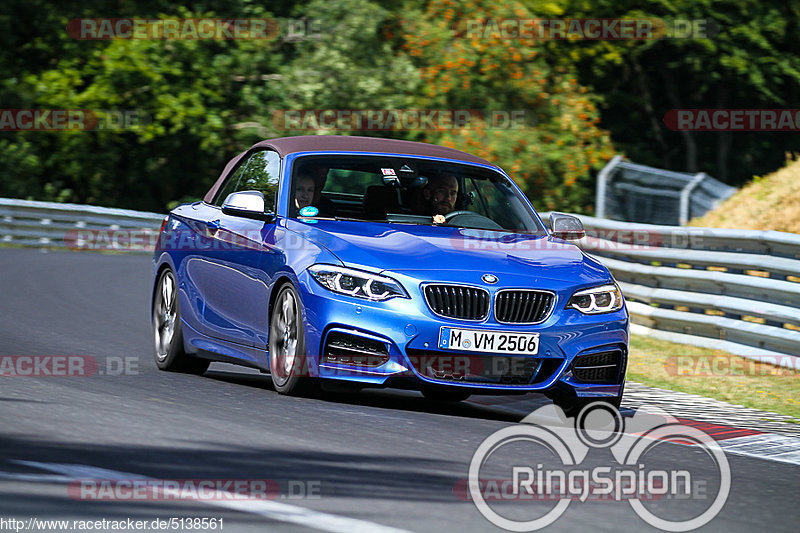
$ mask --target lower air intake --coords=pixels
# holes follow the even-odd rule
[[[572,365],[573,376],[580,381],[590,383],[614,383],[618,382],[620,371],[620,367],[622,360],[622,352],[617,350],[577,356]]]
[[[345,332],[333,331],[327,335],[323,351],[323,362],[366,367],[376,367],[386,363],[389,359],[388,349],[385,343],[376,340]]]

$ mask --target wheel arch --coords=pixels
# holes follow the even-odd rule
[[[164,271],[168,269],[173,271],[173,274],[176,275],[175,270],[172,266],[170,262],[166,260],[162,257],[161,263],[156,266],[154,280],[152,285],[151,294],[150,309],[150,313],[152,316],[153,304],[154,306],[156,292],[159,280]],[[177,284],[177,278],[176,281]]]
[[[289,284],[293,286],[298,294],[299,299],[299,292],[297,288],[297,284],[295,279],[287,273],[281,273],[275,280],[272,285],[269,296],[268,309],[268,327],[271,322],[273,309],[279,293],[285,284]],[[305,316],[304,311],[302,316]]]
[[[268,362],[270,357],[269,350],[269,336],[271,332],[271,324],[274,308],[279,294],[284,286],[289,285],[293,288],[299,303],[298,310],[301,316],[301,326],[304,330],[304,334],[307,343],[308,337],[308,320],[305,303],[303,297],[303,289],[300,280],[295,276],[293,272],[287,270],[279,273],[273,282],[269,297],[267,333],[267,352]],[[310,357],[309,366],[315,366],[314,370],[308,369],[316,374],[316,358]],[[304,348],[308,351],[308,345]]]

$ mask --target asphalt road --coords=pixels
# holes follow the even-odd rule
[[[521,417],[499,408],[472,404],[435,404],[410,391],[378,391],[307,398],[284,397],[273,391],[268,376],[216,362],[204,377],[159,372],[153,362],[148,308],[152,274],[150,257],[0,248],[0,356],[86,355],[98,361],[100,371],[87,377],[0,377],[0,530],[7,519],[150,520],[177,517],[223,518],[225,531],[367,531],[390,527],[419,532],[501,530],[483,518],[472,502],[457,498],[454,487],[467,478],[470,459],[481,442],[493,432],[516,424]],[[731,532],[760,530],[797,531],[800,518],[800,466],[730,455],[732,486],[725,508],[701,530]],[[280,490],[274,505],[185,501],[92,501],[75,496],[67,482],[76,478],[109,478],[116,476],[127,479],[135,475],[167,480],[271,480]],[[656,530],[637,516],[626,502],[573,502],[548,531],[625,531]],[[650,465],[685,465],[699,476],[714,478],[714,467],[694,448],[664,442]],[[708,502],[655,501],[650,508],[675,515],[692,514]],[[535,515],[547,503],[510,503],[495,507],[509,516]],[[550,465],[554,458],[541,449],[526,449],[517,457]],[[586,465],[608,464],[599,452],[590,455]]]

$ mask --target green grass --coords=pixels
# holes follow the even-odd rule
[[[633,335],[630,344],[630,355],[626,379],[650,386],[699,395],[753,408],[791,416],[799,419],[795,422],[800,424],[800,371],[758,363],[752,360],[735,356],[721,350],[713,350]]]

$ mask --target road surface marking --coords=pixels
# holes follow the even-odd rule
[[[793,464],[800,465],[800,439],[791,436],[772,434],[759,434],[733,438],[720,441],[720,446],[725,452]]]
[[[316,511],[298,506],[272,501],[261,500],[231,501],[222,500],[227,493],[223,491],[217,491],[220,500],[197,500],[201,503],[257,515],[273,520],[292,523],[332,533],[410,533],[408,531],[358,519]],[[13,460],[14,463],[54,472],[59,475],[41,475],[7,472],[0,472],[0,478],[12,480],[67,483],[82,479],[126,480],[135,479],[147,480],[155,478],[85,465]]]

